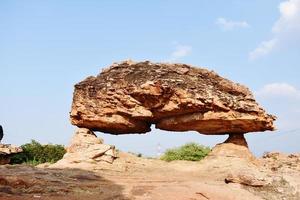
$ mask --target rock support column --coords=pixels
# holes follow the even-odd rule
[[[256,162],[256,158],[255,157],[250,151],[246,140],[244,136],[244,134],[229,134],[229,137],[222,143],[216,145],[212,150],[208,156],[209,157],[219,158],[226,159],[233,159],[235,158],[245,160],[245,161]]]

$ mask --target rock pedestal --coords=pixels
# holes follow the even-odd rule
[[[257,161],[256,160],[252,153],[250,151],[246,140],[244,136],[244,134],[229,134],[229,136],[224,143],[217,144],[212,150],[208,156],[211,157],[217,158],[224,157],[224,159],[228,158],[232,159],[234,158],[247,160],[253,162]]]
[[[23,151],[21,147],[17,147],[9,144],[0,144],[0,165],[8,164],[10,163],[10,159],[12,155],[19,153],[21,153]]]
[[[270,180],[267,176],[263,167],[259,161],[250,151],[247,144],[244,134],[229,134],[228,139],[223,143],[217,144],[212,150],[206,158],[201,161],[202,167],[209,171],[209,174],[212,174],[219,179],[223,180],[227,183],[236,183],[258,187],[268,184]]]
[[[82,163],[80,164],[89,163],[98,163],[100,164],[104,162],[112,164],[115,159],[117,158],[117,154],[114,146],[105,144],[103,144],[103,140],[97,137],[93,132],[88,129],[81,128],[76,131],[73,137],[70,144],[66,149],[67,151],[63,158],[53,165],[59,167],[66,167],[70,166],[75,163]]]

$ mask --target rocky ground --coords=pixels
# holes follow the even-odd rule
[[[75,163],[63,169],[58,169],[59,165],[42,165],[37,167],[33,167],[24,165],[4,165],[0,167],[0,199],[5,200],[20,199],[24,200],[29,199],[88,199],[131,199],[135,200],[144,199],[164,199],[193,200],[220,199],[224,200],[239,199],[266,199],[270,200],[287,199],[300,199],[300,154],[287,155],[276,153],[272,153],[266,154],[263,158],[256,160],[256,167],[243,165],[245,164],[241,163],[238,171],[229,167],[234,166],[229,163],[221,165],[217,162],[211,162],[213,155],[199,162],[180,161],[176,161],[168,163],[160,160],[155,159],[139,158],[133,155],[125,153],[119,153],[119,158],[115,160],[113,164],[107,162],[87,163]],[[213,158],[215,160],[223,161],[225,160]]]

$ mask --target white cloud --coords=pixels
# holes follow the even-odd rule
[[[300,114],[299,110],[300,106],[300,89],[294,86],[287,83],[272,83],[264,85],[261,89],[254,93],[257,100],[267,111],[269,113],[273,114],[277,116],[276,125],[279,131],[296,129],[300,130],[300,126],[299,122]]]
[[[300,39],[300,0],[288,0],[279,4],[280,17],[275,23],[272,28],[272,32],[273,36],[270,40],[263,41],[256,49],[249,53],[249,59],[256,59],[266,55],[273,51],[276,47],[281,46],[285,43],[289,43],[293,42],[298,39]]]
[[[188,55],[192,52],[192,47],[188,45],[183,45],[176,43],[175,49],[171,54],[171,59],[170,57],[169,61],[176,61]]]
[[[275,33],[289,31],[295,29],[300,30],[300,26],[299,22],[300,16],[300,0],[290,0],[280,3],[279,7],[280,13],[281,14],[279,19],[274,25],[272,29],[273,32]]]
[[[276,98],[280,97],[287,98],[299,99],[300,101],[300,90],[289,84],[285,83],[270,83],[272,84],[268,84],[262,87],[259,91],[255,92],[255,95],[261,98]]]
[[[239,28],[246,28],[250,27],[248,23],[245,21],[235,21],[229,20],[221,17],[217,19],[215,23],[225,31],[234,30],[232,29]]]
[[[268,41],[264,41],[255,49],[251,52],[249,54],[249,58],[252,60],[257,59],[259,57],[266,55],[271,51],[273,50],[277,42],[277,40],[278,39],[274,38]]]

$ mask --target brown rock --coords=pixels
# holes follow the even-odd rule
[[[103,140],[97,137],[93,132],[88,129],[84,128],[79,128],[76,132],[71,141],[66,153],[62,159],[52,166],[59,167],[67,167],[71,165],[69,164],[75,163],[94,162],[98,162],[103,161],[108,163],[112,163],[117,157],[116,151],[114,146],[103,144]]]
[[[5,155],[19,153],[23,151],[21,147],[17,147],[13,145],[9,144],[0,144],[0,154],[7,154]]]
[[[97,137],[93,132],[88,129],[83,128],[79,128],[81,129],[78,129],[72,138],[69,146],[67,149],[67,153],[72,153],[81,151],[86,149],[92,145],[97,144],[102,144],[103,142],[103,140]]]
[[[225,180],[226,183],[237,183],[243,185],[258,187],[264,186],[270,183],[270,179],[267,174],[265,169],[260,161],[255,158],[248,148],[248,145],[244,137],[244,134],[230,134],[228,138],[224,143],[218,144],[214,147],[207,157],[204,158],[201,162],[201,168],[206,171],[208,171],[208,176],[212,176],[217,180]]]
[[[300,153],[291,154],[287,154],[278,152],[268,152],[263,155],[264,156],[260,159],[262,163],[263,162],[264,165],[273,171],[285,171],[294,170],[300,172]]]
[[[232,173],[228,175],[225,179],[225,182],[228,183],[238,183],[244,185],[256,187],[261,187],[266,185],[270,183],[270,180],[263,174],[256,171],[256,173],[250,173],[254,171],[248,171],[244,170],[246,171],[240,171],[237,173]]]
[[[209,159],[210,157],[213,159],[217,158],[217,159],[221,158],[228,159],[233,159],[235,158],[249,161],[255,163],[256,159],[250,151],[246,140],[244,136],[244,134],[230,134],[229,136],[224,143],[217,144],[212,150],[209,154],[208,157]]]
[[[21,147],[17,147],[9,144],[0,144],[0,165],[2,165],[10,163],[10,159],[13,154],[15,154],[19,153],[23,151]]]
[[[270,170],[273,178],[272,186],[275,188],[278,193],[277,196],[282,195],[282,199],[286,197],[286,199],[300,199],[300,153],[289,154],[278,152],[269,152],[264,154],[260,160],[266,168]],[[288,195],[292,195],[297,196],[293,198]],[[264,199],[270,199],[268,196]]]
[[[211,171],[217,179],[225,179],[229,174],[240,177],[244,172],[252,172],[252,174],[258,174],[256,173],[259,169],[261,164],[250,151],[248,147],[247,143],[244,137],[244,134],[230,134],[227,140],[223,143],[217,144],[205,158],[201,161],[202,167],[209,171]]]
[[[274,130],[273,122],[275,117],[266,113],[256,102],[248,88],[221,77],[214,72],[205,69],[182,64],[171,64],[144,62],[135,63],[130,61],[112,65],[111,67],[104,70],[96,77],[89,77],[83,81],[75,85],[72,108],[70,116],[72,124],[81,127],[113,134],[138,133],[144,133],[150,131],[151,124],[155,124],[157,128],[172,131],[185,131],[194,130],[204,134],[242,133],[269,130]]]

